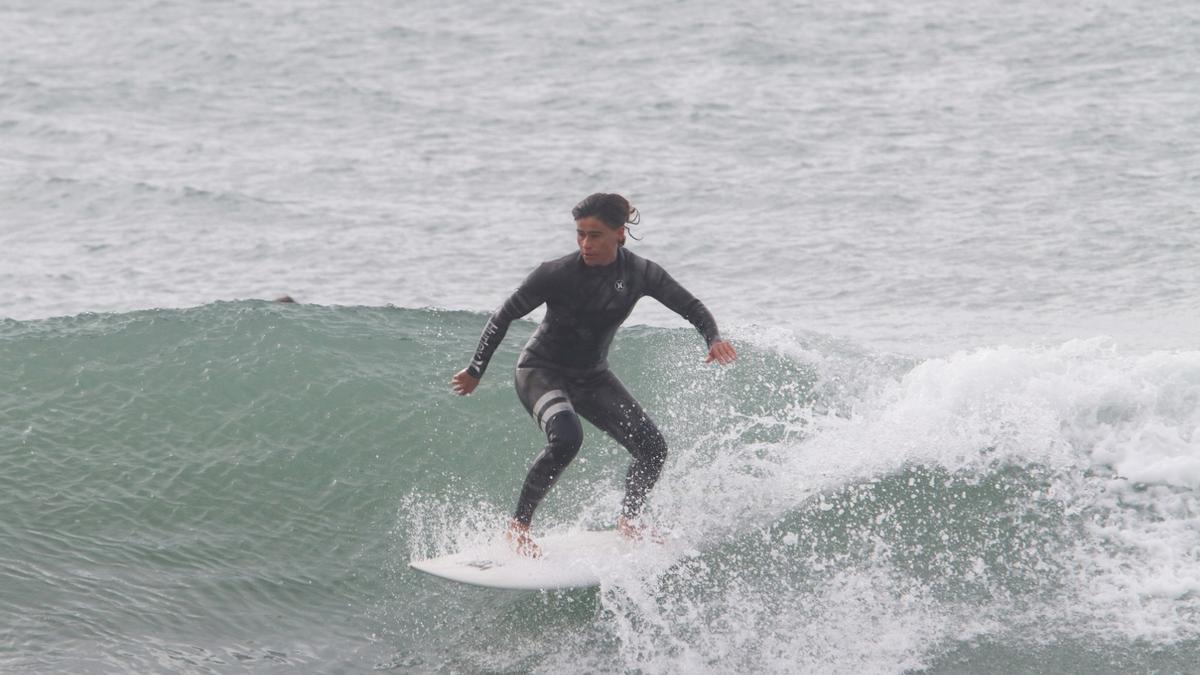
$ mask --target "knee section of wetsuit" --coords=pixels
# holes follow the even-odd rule
[[[659,470],[665,461],[668,452],[666,442],[658,428],[648,421],[633,434],[632,443],[633,449],[632,453],[637,463],[642,464],[648,467],[652,466]]]
[[[622,516],[633,519],[638,516],[644,504],[646,496],[658,480],[667,455],[667,445],[660,432],[651,424],[635,433],[633,447],[634,460],[630,465],[626,478],[626,489],[623,501]]]
[[[530,524],[534,511],[579,451],[583,438],[581,422],[573,411],[562,411],[552,417],[545,425],[547,444],[534,461],[525,480],[514,517],[518,521],[526,525]]]
[[[572,411],[562,411],[550,419],[546,424],[547,445],[544,452],[557,465],[563,468],[572,461],[577,454],[581,446],[583,437],[581,422],[577,414]]]

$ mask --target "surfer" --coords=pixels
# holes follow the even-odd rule
[[[530,467],[505,536],[519,553],[536,558],[540,552],[529,531],[534,511],[578,452],[583,439],[580,416],[612,437],[632,454],[618,528],[626,537],[639,537],[638,518],[647,494],[658,480],[668,448],[658,428],[608,367],[606,356],[613,337],[640,297],[650,296],[691,322],[709,345],[706,362],[730,363],[737,357],[734,348],[720,337],[714,318],[704,305],[655,263],[624,248],[629,225],[638,225],[641,216],[621,194],[596,193],[587,197],[572,209],[579,251],[539,265],[488,320],[471,363],[452,377],[451,386],[459,396],[473,393],[510,324],[545,302],[546,315],[518,357],[514,384],[522,404],[546,434],[547,443]]]

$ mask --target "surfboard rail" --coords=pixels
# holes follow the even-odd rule
[[[416,570],[451,581],[491,588],[511,590],[556,590],[599,586],[604,578],[628,569],[630,559],[646,551],[647,542],[630,540],[615,530],[584,530],[543,536],[536,539],[543,553],[538,559],[518,555],[505,543],[500,541],[480,547],[425,560],[410,561],[409,566]],[[661,550],[661,544],[648,544]]]

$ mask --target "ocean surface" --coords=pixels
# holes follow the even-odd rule
[[[1200,6],[1194,0],[819,2],[423,2],[0,0],[0,672],[981,673],[1200,672]],[[496,536],[542,439],[512,391],[511,369],[540,312],[514,325],[476,394],[453,397],[447,381],[469,358],[487,316],[537,263],[574,249],[570,207],[592,191],[623,192],[644,214],[630,248],[660,263],[707,304],[741,356],[730,368],[703,365],[703,341],[683,320],[646,299],[614,341],[610,363],[663,429],[672,450],[648,517],[690,552],[670,565],[631,564],[592,589],[551,593],[501,592],[447,583],[410,570],[407,563]],[[537,514],[536,533],[612,526],[628,455],[589,426],[583,451]]]

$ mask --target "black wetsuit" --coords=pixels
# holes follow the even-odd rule
[[[658,479],[668,449],[659,430],[608,367],[607,352],[615,332],[631,312],[640,297],[651,296],[695,325],[710,346],[721,339],[711,312],[658,265],[620,247],[616,261],[606,266],[587,266],[578,252],[541,264],[489,319],[467,372],[479,379],[511,323],[545,302],[547,314],[519,356],[516,372],[516,390],[523,404],[547,435],[547,445],[533,462],[520,495],[514,518],[528,526],[535,509],[579,450],[582,440],[581,416],[622,444],[634,457],[627,474],[623,513],[627,518],[638,516],[646,495]]]

